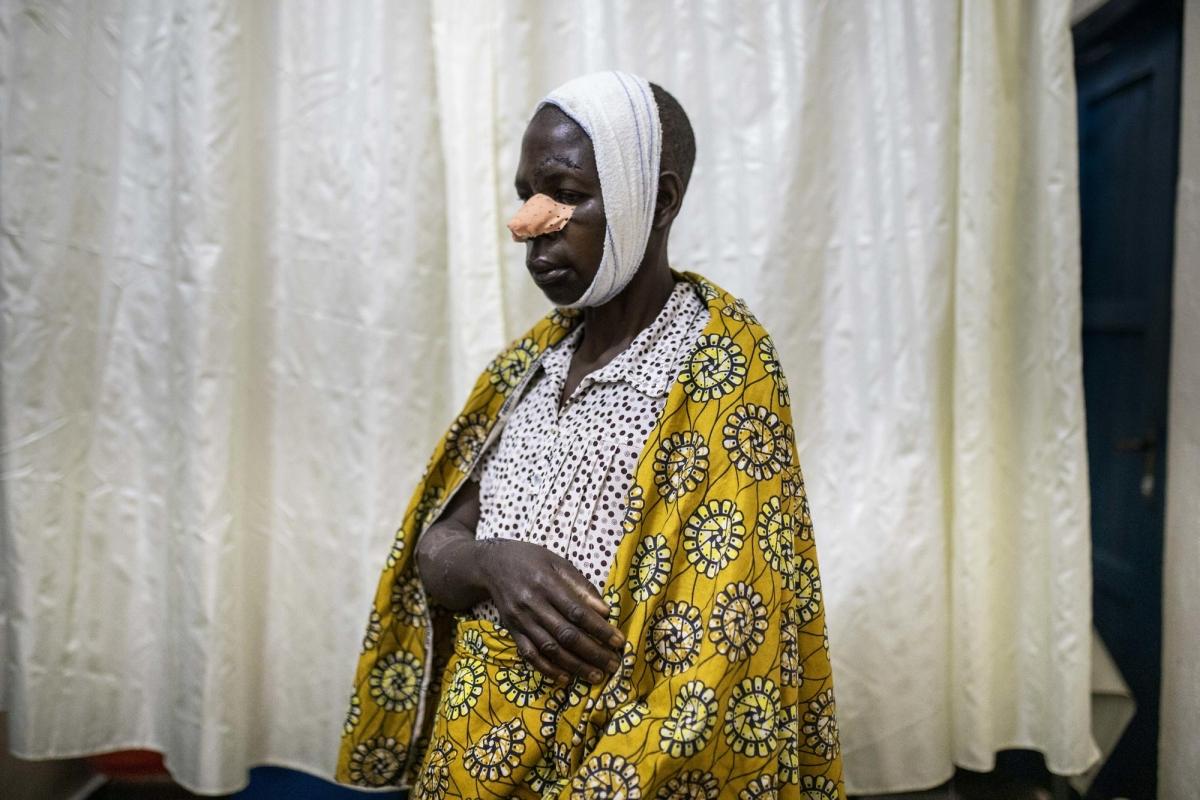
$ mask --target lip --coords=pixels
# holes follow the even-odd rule
[[[527,262],[527,268],[537,283],[551,283],[560,280],[569,274],[569,268],[544,259],[540,258]]]

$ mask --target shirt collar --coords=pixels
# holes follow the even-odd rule
[[[689,282],[678,282],[657,317],[636,336],[629,346],[606,365],[584,377],[576,392],[596,383],[625,381],[649,397],[666,397],[675,378],[678,350],[691,344],[685,337],[673,341],[669,334],[681,327],[687,327],[697,313],[706,309]],[[561,392],[569,365],[585,327],[581,324],[545,355],[542,364],[547,374]]]

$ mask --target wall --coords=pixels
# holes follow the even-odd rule
[[[1200,594],[1196,589],[1200,568],[1200,443],[1200,295],[1200,1],[1189,0],[1185,4],[1181,117],[1181,151],[1177,214],[1167,478],[1168,482],[1164,564],[1164,649],[1160,743],[1159,784],[1161,800],[1193,799],[1200,782],[1200,615]]]

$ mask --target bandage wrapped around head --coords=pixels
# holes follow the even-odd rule
[[[603,71],[575,78],[547,94],[537,105],[535,113],[546,105],[555,105],[580,126],[592,141],[604,202],[607,229],[601,264],[589,288],[569,308],[603,305],[626,288],[642,261],[650,233],[656,202],[661,152],[661,126],[658,110],[650,85],[643,77],[620,71]],[[568,223],[570,205],[555,209],[534,209],[523,221],[523,232],[559,230]]]

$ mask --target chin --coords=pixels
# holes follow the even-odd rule
[[[563,280],[545,283],[536,281],[534,282],[551,303],[557,306],[566,306],[578,300],[585,293],[587,286],[579,283],[573,275]]]
[[[543,293],[552,304],[557,307],[563,307],[568,306],[575,302],[583,295],[583,291],[568,291],[548,289],[543,289]]]

